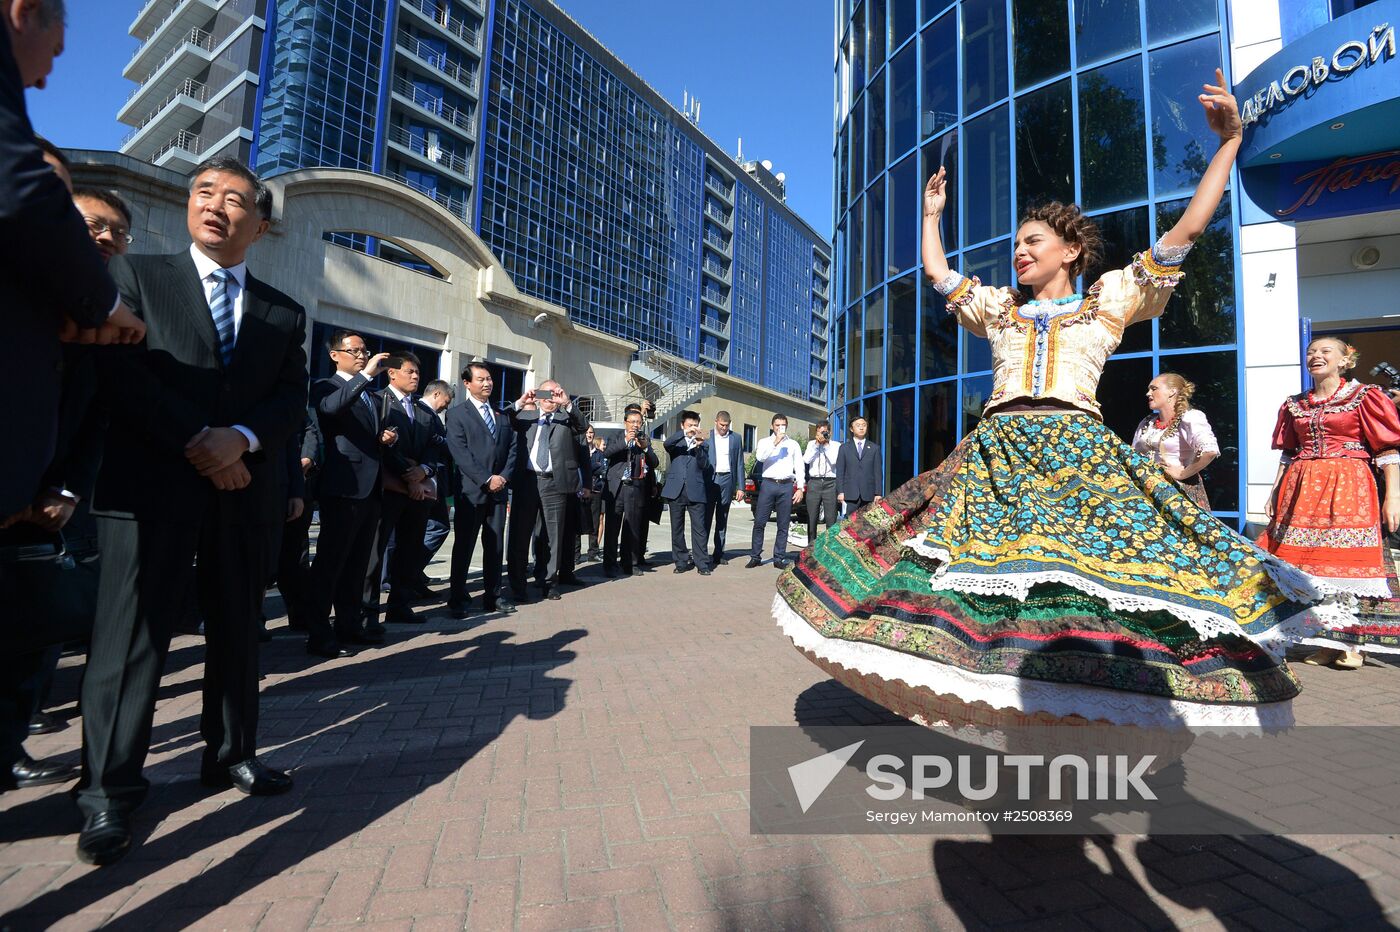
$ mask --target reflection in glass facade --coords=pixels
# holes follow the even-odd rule
[[[941,164],[951,179],[942,235],[953,266],[990,284],[1012,284],[1012,240],[1018,215],[1038,200],[1074,200],[1102,226],[1107,243],[1105,264],[1085,277],[1085,287],[1106,268],[1121,267],[1178,219],[1216,144],[1195,98],[1203,81],[1226,59],[1215,0],[962,0],[958,2],[890,0],[837,0],[841,34],[836,69],[836,205],[838,306],[835,311],[831,403],[843,425],[859,412],[880,426],[891,486],[938,464],[976,423],[992,386],[988,342],[957,328],[917,265],[922,186]],[[1240,501],[1238,324],[1233,270],[1237,262],[1231,195],[1186,263],[1186,278],[1159,321],[1131,326],[1102,379],[1100,399],[1107,424],[1126,439],[1145,413],[1145,386],[1158,371],[1177,371],[1198,385],[1197,401],[1221,437],[1222,456],[1205,474],[1212,505],[1223,516],[1238,512]]]
[[[796,398],[826,400],[829,246],[782,203],[780,183],[761,166],[741,166],[557,8],[543,1],[500,0],[494,5],[482,140],[479,231],[523,293],[566,307],[574,321],[748,379]]]

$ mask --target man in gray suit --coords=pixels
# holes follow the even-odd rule
[[[743,471],[744,455],[741,438],[731,431],[731,417],[728,411],[718,411],[715,420],[715,428],[704,441],[706,456],[704,467],[706,490],[705,532],[707,541],[713,532],[713,549],[710,562],[711,568],[728,563],[725,551],[727,521],[731,502],[743,501],[744,481]]]
[[[707,465],[706,436],[700,428],[700,416],[696,411],[686,410],[681,414],[681,427],[665,441],[664,446],[670,457],[670,465],[661,496],[669,502],[673,558],[677,575],[698,567],[699,575],[710,575],[712,568],[706,556],[707,535],[705,526],[706,494],[705,474]],[[690,548],[687,556],[685,528],[687,515],[690,522]]]
[[[842,444],[837,454],[836,469],[836,485],[839,501],[844,503],[847,515],[874,501],[880,501],[883,495],[883,484],[884,478],[881,451],[876,445],[867,440],[868,422],[864,416],[857,416],[850,424],[852,439]]]

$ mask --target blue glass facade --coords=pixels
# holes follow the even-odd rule
[[[813,317],[811,283],[814,249],[825,256],[826,244],[677,112],[549,3],[498,0],[494,8],[482,151],[480,233],[524,293],[564,306],[579,323],[720,369],[805,400],[826,398],[824,378],[813,393],[809,343],[815,330],[825,339],[825,306],[820,320]]]
[[[977,420],[992,385],[987,341],[956,328],[919,266],[921,191],[928,176],[944,165],[951,179],[943,236],[953,266],[990,284],[1012,284],[1011,254],[1017,216],[1036,200],[1076,201],[1102,225],[1108,247],[1104,265],[1086,275],[1086,286],[1106,268],[1120,267],[1177,220],[1216,144],[1195,99],[1201,83],[1229,58],[1216,0],[1158,3],[1141,0],[836,0],[842,32],[836,63],[835,293],[840,299],[833,328],[829,398],[842,420],[863,412],[884,444],[891,484],[937,465]],[[1104,374],[1099,395],[1107,424],[1127,438],[1143,415],[1145,386],[1158,371],[1178,371],[1198,385],[1197,399],[1222,439],[1222,457],[1206,473],[1212,505],[1222,516],[1238,512],[1241,492],[1239,436],[1241,367],[1234,272],[1237,262],[1235,203],[1228,193],[1219,214],[1186,263],[1186,278],[1159,321],[1132,326]]]

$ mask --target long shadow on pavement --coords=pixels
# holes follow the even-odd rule
[[[279,797],[236,799],[201,817],[161,824],[164,818],[198,806],[209,794],[192,779],[157,786],[136,816],[136,848],[119,864],[87,873],[0,918],[0,926],[38,929],[80,911],[120,888],[161,873],[175,883],[111,922],[108,927],[150,930],[188,926],[253,888],[352,836],[434,787],[452,780],[459,770],[500,736],[517,716],[546,719],[563,710],[571,680],[546,673],[575,659],[568,647],[588,633],[574,628],[534,642],[509,643],[512,632],[492,631],[470,639],[446,639],[369,660],[324,668],[279,683],[263,691],[264,717],[306,709],[298,735],[264,756],[273,766],[294,766],[294,791]],[[432,699],[471,709],[471,725],[431,730],[402,750],[391,740],[358,740],[363,753],[339,751],[357,738],[356,730],[391,700],[425,678],[433,678]],[[35,837],[76,830],[77,821],[69,802],[54,795],[21,805],[7,813],[7,836]],[[195,740],[187,753],[158,767],[195,770],[200,748]],[[70,824],[55,824],[57,799],[68,806]],[[172,725],[171,731],[197,731],[197,716]],[[252,837],[243,847],[230,851],[230,840],[249,832]],[[264,747],[278,739],[265,731]]]

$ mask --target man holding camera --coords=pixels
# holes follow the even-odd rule
[[[835,467],[840,444],[831,444],[831,431],[829,422],[824,420],[818,424],[815,437],[808,442],[804,458],[807,481],[806,491],[808,520],[807,529],[809,544],[815,540],[819,521],[824,520],[828,529],[839,517],[835,473]]]
[[[681,427],[663,443],[671,459],[662,495],[669,503],[674,571],[679,574],[698,568],[699,575],[710,575],[711,569],[706,552],[705,510],[706,498],[704,473],[708,464],[705,442],[707,435],[700,427],[700,416],[696,411],[686,410],[681,414]],[[690,522],[690,544],[688,559],[685,530],[687,516]]]
[[[541,519],[542,532],[536,546],[544,576],[539,580],[545,600],[559,600],[558,583],[573,577],[574,544],[567,536],[571,521],[569,512],[583,484],[578,439],[588,426],[560,384],[553,379],[542,382],[537,389],[527,390],[515,404],[510,424],[521,441],[524,458],[517,456],[509,521],[508,570],[517,603],[526,599],[529,547],[537,517]],[[527,408],[532,401],[536,410]],[[546,553],[538,552],[542,544]]]
[[[751,543],[751,556],[745,568],[761,566],[765,531],[770,514],[776,509],[778,526],[774,550],[774,566],[781,570],[789,566],[787,546],[792,506],[802,500],[804,493],[805,475],[801,449],[796,442],[787,436],[787,418],[776,413],[771,420],[771,433],[757,444],[755,451],[756,467],[760,474],[759,487],[754,510],[754,525]]]
[[[639,569],[646,569],[643,531],[647,523],[647,508],[655,482],[655,474],[659,461],[643,428],[642,412],[638,409],[627,411],[624,421],[624,433],[609,440],[603,451],[608,461],[605,508],[604,573],[609,577],[616,576],[620,538],[622,573],[630,575],[635,565]]]

